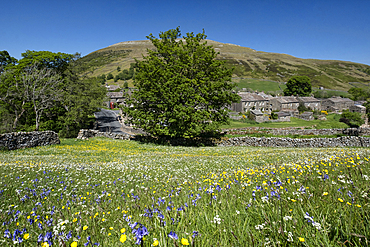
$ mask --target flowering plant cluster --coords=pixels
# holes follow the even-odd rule
[[[369,210],[368,182],[370,171],[370,150],[358,148],[306,149],[282,149],[235,147],[213,147],[201,148],[160,146],[133,142],[95,138],[85,141],[63,140],[61,145],[40,147],[0,153],[0,246],[228,246],[283,246],[303,244],[309,246],[341,246],[349,242],[356,246],[366,246],[370,232],[366,223]]]

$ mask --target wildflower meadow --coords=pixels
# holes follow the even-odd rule
[[[300,148],[218,147],[174,147],[100,138],[87,140],[65,139],[58,145],[0,152],[0,246],[218,246],[370,246],[370,180],[370,150],[363,148]]]

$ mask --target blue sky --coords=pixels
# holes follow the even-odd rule
[[[158,37],[159,32],[179,27],[184,35],[188,32],[200,33],[204,27],[207,38],[216,41],[235,44],[261,51],[283,53],[302,58],[329,59],[351,61],[370,65],[370,0],[334,1],[328,0],[290,1],[286,0],[226,1],[222,0],[210,1],[193,0],[183,1],[162,1],[158,0],[144,1],[126,0],[116,1],[88,1],[72,0],[56,1],[39,1],[33,0],[23,1],[13,0],[11,1],[2,1],[0,19],[0,50],[7,50],[10,55],[19,59],[25,50],[44,50],[69,53],[79,52],[83,55],[119,42],[138,40],[145,40],[150,33]]]

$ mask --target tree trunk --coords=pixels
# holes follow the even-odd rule
[[[25,112],[25,108],[24,110],[23,108],[21,112],[18,116],[17,113],[13,124],[13,131],[15,131],[17,126],[17,123],[19,119],[23,114]]]

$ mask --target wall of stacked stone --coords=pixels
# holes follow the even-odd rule
[[[97,130],[83,129],[81,129],[78,134],[77,139],[80,139],[85,140],[89,138],[98,137],[105,137],[113,139],[129,140],[131,135],[113,133],[105,132],[101,132]]]
[[[218,146],[245,146],[268,147],[300,147],[324,148],[331,147],[370,147],[370,137],[346,136],[336,138],[311,138],[303,139],[287,138],[267,137],[263,137],[259,138],[255,137],[240,137],[230,138],[219,143]]]
[[[58,134],[53,131],[35,131],[33,132],[16,132],[1,134],[0,137],[0,149],[13,150],[17,149],[34,147],[39,146],[43,146],[57,144],[61,144],[59,139]]]
[[[259,127],[250,127],[252,128],[234,129],[226,130],[227,133],[234,134],[258,133],[278,135],[316,135],[318,136],[323,135],[338,135],[361,136],[370,136],[370,128],[359,128],[337,129],[313,129],[291,128],[280,128],[270,129]]]
[[[114,139],[129,140],[134,140],[144,142],[152,142],[164,145],[179,146],[234,146],[246,146],[269,147],[309,147],[316,148],[339,147],[370,147],[370,137],[352,136],[343,136],[336,138],[304,138],[300,139],[292,138],[266,137],[238,137],[228,138],[224,137],[220,138],[204,138],[188,139],[182,138],[163,140],[148,136],[132,136],[124,134],[119,134],[103,132],[99,132],[98,130],[91,130],[81,129],[77,138],[85,140],[86,139],[96,137],[105,137]]]

